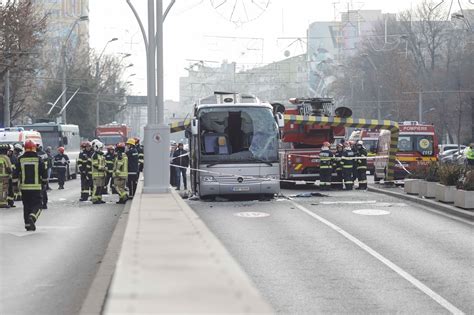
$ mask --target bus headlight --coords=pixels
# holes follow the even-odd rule
[[[212,176],[202,176],[201,179],[203,182],[214,182],[216,181],[214,177]]]
[[[268,180],[279,180],[279,175],[267,175],[265,178]]]

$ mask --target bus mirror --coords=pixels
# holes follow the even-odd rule
[[[68,145],[68,139],[65,135],[62,139],[63,146],[64,145]]]
[[[198,125],[198,119],[195,118],[191,120],[191,131],[192,135],[198,135],[199,132],[197,131],[199,130]]]
[[[275,117],[279,128],[283,128],[285,123],[283,114],[279,112],[275,114]]]

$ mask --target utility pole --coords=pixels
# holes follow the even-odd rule
[[[4,127],[10,127],[11,122],[10,121],[10,72],[10,68],[8,63],[7,67],[4,97]]]
[[[62,71],[62,89],[63,93],[61,99],[62,107],[63,109],[66,104],[67,94],[67,86],[66,82],[67,76],[67,70],[66,49],[66,45],[63,45],[62,54],[62,65],[63,63]],[[66,116],[66,111],[63,111],[61,118],[61,123],[65,124],[67,123]]]
[[[419,121],[420,125],[423,121],[423,96],[423,92],[420,90],[418,94],[419,95],[418,99],[418,103],[419,119]]]
[[[97,128],[100,124],[99,117],[100,119],[100,99],[99,92],[100,94],[99,73],[99,60],[97,60],[96,63],[96,68],[95,79],[97,87],[96,100],[96,126]]]

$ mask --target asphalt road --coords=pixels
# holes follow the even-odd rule
[[[270,201],[188,201],[189,205],[194,209],[246,271],[264,296],[278,313],[339,314],[370,314],[377,313],[436,314],[463,312],[474,315],[474,237],[472,224],[435,213],[407,201],[371,192],[352,191],[348,192],[329,192],[327,197],[306,197],[280,198]],[[283,190],[284,196],[313,191],[309,189]]]
[[[118,196],[105,196],[106,204],[94,205],[90,202],[79,202],[80,188],[79,180],[67,181],[64,190],[57,190],[57,183],[51,183],[53,191],[49,192],[49,209],[43,211],[37,223],[37,232],[26,232],[24,228],[21,202],[16,202],[17,208],[0,209],[0,314],[74,314],[79,311],[89,287],[98,268],[115,226],[124,206],[115,204]]]

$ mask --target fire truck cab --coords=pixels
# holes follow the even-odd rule
[[[295,181],[316,181],[319,177],[319,153],[322,145],[325,141],[332,143],[337,136],[345,133],[345,127],[341,126],[336,127],[317,124],[309,125],[286,122],[282,132],[279,154],[280,154],[280,177],[282,180]],[[294,98],[289,100],[289,104],[284,110],[285,115],[301,115],[306,117],[313,116],[323,116],[327,117],[334,116],[345,118],[352,115],[351,109],[341,107],[333,111],[334,104],[332,98]]]
[[[399,124],[399,129],[398,150],[396,156],[397,161],[394,174],[395,180],[402,180],[411,172],[421,165],[426,165],[431,161],[437,161],[438,151],[438,142],[433,125],[422,125],[415,121],[407,121]],[[390,146],[390,131],[382,130],[379,135],[377,154],[377,158],[375,161],[375,169],[374,180],[378,181],[385,178],[386,171],[388,163],[388,158]]]

